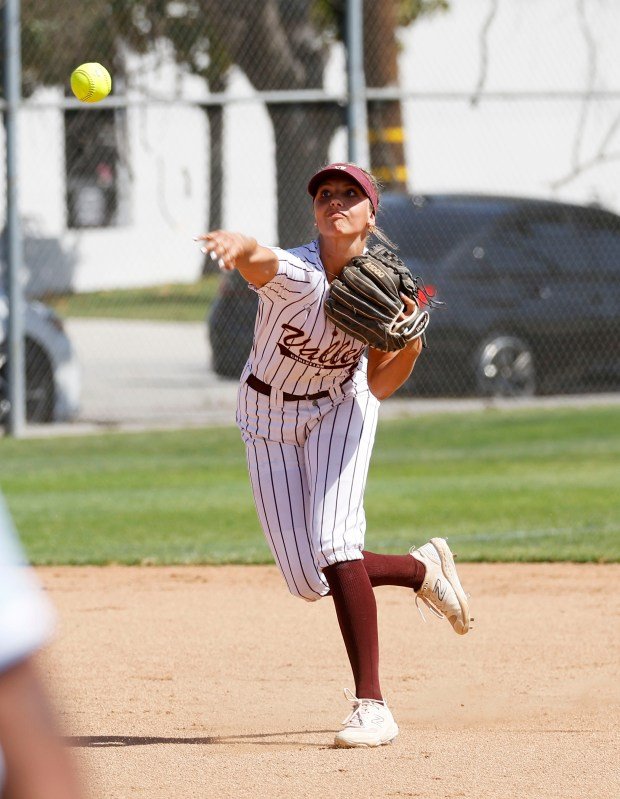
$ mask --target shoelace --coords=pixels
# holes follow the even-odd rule
[[[422,601],[434,615],[441,619],[445,618],[445,614],[438,609],[428,598],[419,596],[416,592],[415,599],[416,607],[424,623],[428,623],[422,609],[418,603],[418,599]],[[409,553],[411,556],[416,549],[415,545],[409,549]]]
[[[435,616],[441,619],[446,618],[445,614],[429,599],[416,593],[415,596],[415,601],[416,607],[424,623],[428,623],[422,609],[418,603],[420,599]],[[416,550],[416,546],[410,548],[409,553],[411,554]],[[470,597],[469,591],[464,593],[468,600]],[[474,621],[474,619],[470,617],[470,622]]]
[[[345,726],[349,724],[353,719],[357,717],[360,726],[363,726],[363,715],[372,712],[372,704],[385,704],[376,700],[365,700],[359,699],[346,687],[344,691],[347,700],[353,703],[353,708],[347,718],[341,723]]]
[[[422,609],[418,603],[418,600],[420,600],[427,606],[430,611],[440,619],[445,618],[445,614],[438,609],[429,599],[425,597],[420,597],[417,593],[415,596],[415,601],[416,607],[423,621],[426,623],[427,621]]]

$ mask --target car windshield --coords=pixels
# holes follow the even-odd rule
[[[443,260],[452,250],[477,232],[493,223],[506,212],[506,208],[496,201],[472,200],[466,197],[443,200],[422,196],[393,195],[382,198],[382,205],[378,223],[385,232],[399,247],[399,254],[403,260],[420,262],[431,265]]]

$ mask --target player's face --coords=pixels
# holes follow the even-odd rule
[[[370,225],[374,224],[375,215],[370,201],[359,185],[347,178],[331,178],[320,185],[315,196],[314,203],[315,217],[319,233],[325,236],[366,235]]]

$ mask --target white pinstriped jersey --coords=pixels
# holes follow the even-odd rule
[[[252,350],[241,378],[243,384],[250,373],[277,389],[295,395],[311,394],[337,387],[354,375],[354,386],[348,391],[366,388],[366,368],[365,345],[337,328],[324,314],[323,304],[330,286],[320,257],[318,240],[290,250],[273,248],[279,262],[277,274],[264,286],[256,289],[259,299]]]
[[[273,247],[279,262],[277,274],[264,286],[256,289],[259,299],[253,346],[241,378],[236,419],[244,441],[255,504],[269,546],[292,594],[313,602],[329,591],[322,569],[333,563],[361,558],[366,524],[362,501],[380,404],[368,389],[365,345],[337,329],[324,313],[323,304],[330,288],[316,241],[288,251]],[[245,382],[251,373],[272,387],[269,395],[257,391]],[[311,400],[284,400],[284,393],[299,396],[329,391],[329,395]]]

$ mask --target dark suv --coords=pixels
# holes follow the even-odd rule
[[[565,393],[615,388],[620,385],[620,217],[602,209],[534,199],[475,195],[423,195],[387,194],[382,197],[377,223],[399,247],[400,257],[445,305],[432,309],[427,348],[401,393],[494,396],[527,396],[536,393]],[[226,277],[210,319],[210,336],[217,373],[238,377],[250,348],[256,299],[235,273]]]

